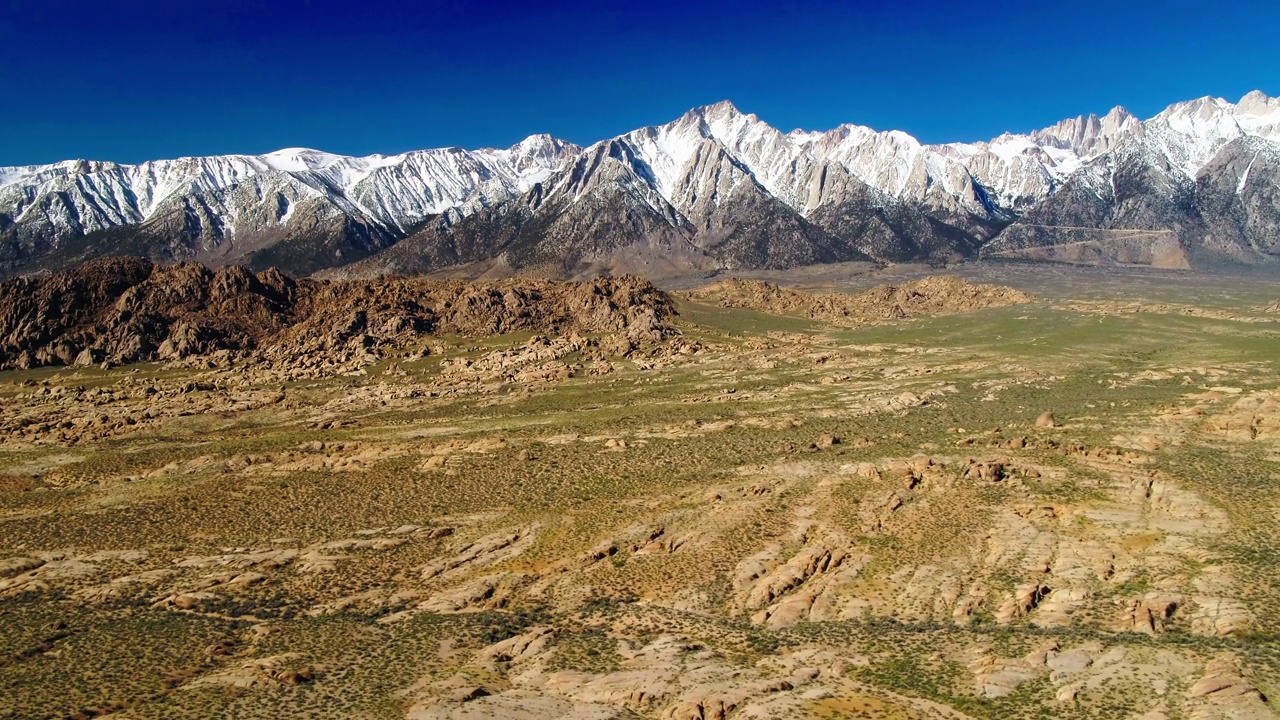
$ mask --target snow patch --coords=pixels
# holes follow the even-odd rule
[[[1252,168],[1258,157],[1259,153],[1255,152],[1251,158],[1249,164],[1241,175],[1236,188],[1235,192],[1237,196],[1240,196],[1245,188]]]

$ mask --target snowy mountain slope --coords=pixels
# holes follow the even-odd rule
[[[743,115],[726,102],[692,111],[672,123],[637,130],[587,148],[573,163],[521,197],[457,221],[443,220],[350,269],[348,274],[426,273],[498,257],[504,267],[575,276],[592,269],[646,273],[716,269],[781,268],[836,261],[917,257],[957,259],[973,252],[962,232],[931,223],[919,209],[870,188],[837,163],[818,161],[753,116]]]
[[[713,138],[772,195],[807,217],[824,201],[810,194],[808,180],[822,164],[835,163],[888,199],[911,203],[950,223],[963,225],[964,218],[1005,223],[1047,198],[1090,161],[1116,149],[1126,138],[1149,137],[1156,151],[1172,160],[1189,179],[1228,141],[1248,135],[1280,142],[1280,101],[1254,91],[1237,105],[1210,98],[1175,105],[1145,123],[1119,107],[1102,116],[1081,116],[1026,135],[1005,134],[989,142],[927,145],[900,131],[879,132],[849,123],[826,132],[779,132],[753,115],[742,114],[728,101],[695,109],[668,125],[645,128],[621,136],[649,166],[655,187],[677,208],[686,209],[674,189],[689,185],[682,175],[703,139]]]
[[[7,231],[8,247],[0,251],[0,261],[12,262],[54,251],[69,239],[136,226],[143,232],[162,233],[170,244],[188,248],[176,256],[209,259],[241,257],[278,236],[347,225],[369,226],[366,234],[387,245],[429,217],[454,209],[464,214],[515,197],[546,177],[581,148],[544,136],[533,136],[508,149],[469,151],[454,148],[411,152],[394,156],[347,157],[306,149],[287,149],[259,156],[192,157],[130,165],[73,160],[48,166],[0,169],[0,231]],[[307,205],[325,208],[309,214],[295,215],[295,208]]]
[[[695,231],[675,208],[655,189],[648,165],[625,143],[605,141],[586,149],[566,166],[519,197],[461,218],[442,217],[377,255],[346,269],[347,274],[421,274],[457,266],[474,266],[476,274],[520,268],[549,275],[575,275],[585,267],[640,272],[701,270],[703,258],[691,242]],[[625,259],[633,267],[619,267],[617,263]]]
[[[535,135],[508,149],[470,151],[453,148],[409,152],[394,156],[346,157],[303,148],[285,149],[259,156],[238,155],[182,158],[127,165],[106,162],[68,161],[47,166],[0,168],[1,208],[15,220],[22,220],[25,204],[47,193],[79,188],[89,206],[100,205],[108,219],[146,221],[161,201],[176,193],[220,190],[259,176],[285,173],[319,192],[336,192],[353,200],[385,188],[388,201],[370,205],[401,221],[465,205],[469,201],[494,202],[524,191],[543,178],[581,148],[545,135]]]
[[[638,129],[584,149],[545,135],[534,135],[511,148],[470,151],[452,148],[353,158],[298,147],[257,156],[234,155],[154,161],[133,165],[77,160],[44,166],[0,167],[0,273],[52,267],[99,254],[140,251],[158,258],[281,264],[298,272],[339,266],[386,252],[389,267],[435,269],[448,262],[479,262],[483,253],[500,253],[514,263],[557,263],[563,269],[603,262],[625,248],[675,248],[684,265],[773,266],[870,256],[883,260],[950,260],[989,250],[1001,251],[1068,241],[1059,228],[1155,229],[1236,258],[1269,254],[1267,194],[1275,181],[1271,159],[1280,142],[1280,101],[1255,90],[1235,104],[1212,97],[1177,103],[1144,122],[1119,107],[1102,116],[1079,116],[1024,135],[1006,134],[987,142],[926,145],[905,133],[845,124],[826,132],[783,132],[725,102],[691,110],[671,123]],[[429,261],[411,262],[411,247],[425,253]],[[1216,181],[1237,172],[1236,185]],[[408,237],[416,241],[391,252]]]
[[[1274,159],[1280,155],[1280,101],[1253,91],[1235,105],[1218,98],[1202,98],[1173,105],[1143,123],[1124,121],[1128,128],[1113,134],[1102,153],[1084,162],[1055,192],[1031,208],[983,248],[983,254],[1006,255],[1038,247],[1088,244],[1096,252],[1106,256],[1114,246],[1132,250],[1134,230],[1150,231],[1149,239],[1176,246],[1189,257],[1250,263],[1277,258],[1276,236],[1280,236],[1280,213],[1275,210],[1280,173]]]

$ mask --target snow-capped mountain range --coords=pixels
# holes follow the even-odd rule
[[[926,145],[905,133],[845,124],[826,132],[781,131],[725,102],[698,108],[665,125],[642,128],[585,148],[538,134],[504,150],[436,149],[390,156],[346,157],[304,148],[264,154],[179,158],[131,165],[77,159],[44,166],[0,167],[0,267],[7,273],[42,269],[101,254],[139,252],[159,258],[279,265],[300,273],[360,262],[367,271],[417,272],[484,262],[569,274],[591,268],[640,270],[657,261],[663,269],[774,266],[857,258],[938,261],[1081,242],[1106,245],[1116,229],[1167,233],[1187,258],[1205,253],[1247,262],[1270,259],[1276,248],[1280,101],[1255,90],[1236,103],[1208,97],[1177,104],[1143,122],[1124,109],[1074,118],[1025,135],[1006,134],[987,142]]]

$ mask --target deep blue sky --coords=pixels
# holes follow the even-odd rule
[[[298,0],[0,0],[0,166],[82,157],[130,162],[191,154],[256,153],[297,145],[356,155],[443,146],[505,146],[538,131],[585,144],[641,126],[669,121],[689,108],[726,99],[782,129],[826,129],[846,121],[909,132],[927,142],[988,139],[1006,130],[1020,132],[1121,103],[1144,118],[1175,101],[1211,94],[1235,100],[1252,88],[1280,95],[1280,2],[1096,2],[900,2],[860,3],[635,0],[631,2],[501,3]]]

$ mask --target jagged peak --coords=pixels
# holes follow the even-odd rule
[[[717,128],[721,130],[732,127],[768,126],[754,113],[742,113],[730,100],[723,100],[713,104],[692,108],[674,122],[662,127],[688,127],[697,126],[702,135],[714,135]]]
[[[1109,119],[1118,122],[1137,121],[1138,119],[1135,115],[1126,108],[1120,105],[1116,105],[1103,117],[1103,121]]]
[[[582,148],[574,144],[556,138],[548,133],[531,135],[498,154],[509,156],[510,161],[514,163],[518,170],[530,167],[540,167],[548,165],[560,165],[569,158],[582,152]]]
[[[1109,149],[1121,136],[1140,131],[1141,122],[1126,109],[1120,106],[1116,106],[1101,117],[1094,113],[1065,119],[1049,127],[1031,132],[1027,138],[1039,145],[1069,150],[1086,158]]]
[[[737,116],[744,115],[730,100],[726,99],[712,104],[694,108],[694,111],[700,112],[703,116]]]
[[[546,190],[541,199],[560,198],[571,202],[602,189],[621,190],[645,198],[645,202],[661,212],[666,212],[667,201],[655,189],[657,183],[649,166],[636,154],[636,150],[625,137],[616,137],[595,143],[578,154],[545,184]]]
[[[634,171],[637,163],[635,148],[623,137],[616,137],[598,142],[579,152],[572,162],[572,167],[589,172],[592,168],[608,162],[616,162],[630,168]]]
[[[576,148],[578,146],[556,138],[548,133],[540,133],[530,135],[507,149],[514,153],[526,153],[546,149],[552,149],[556,150]]]

